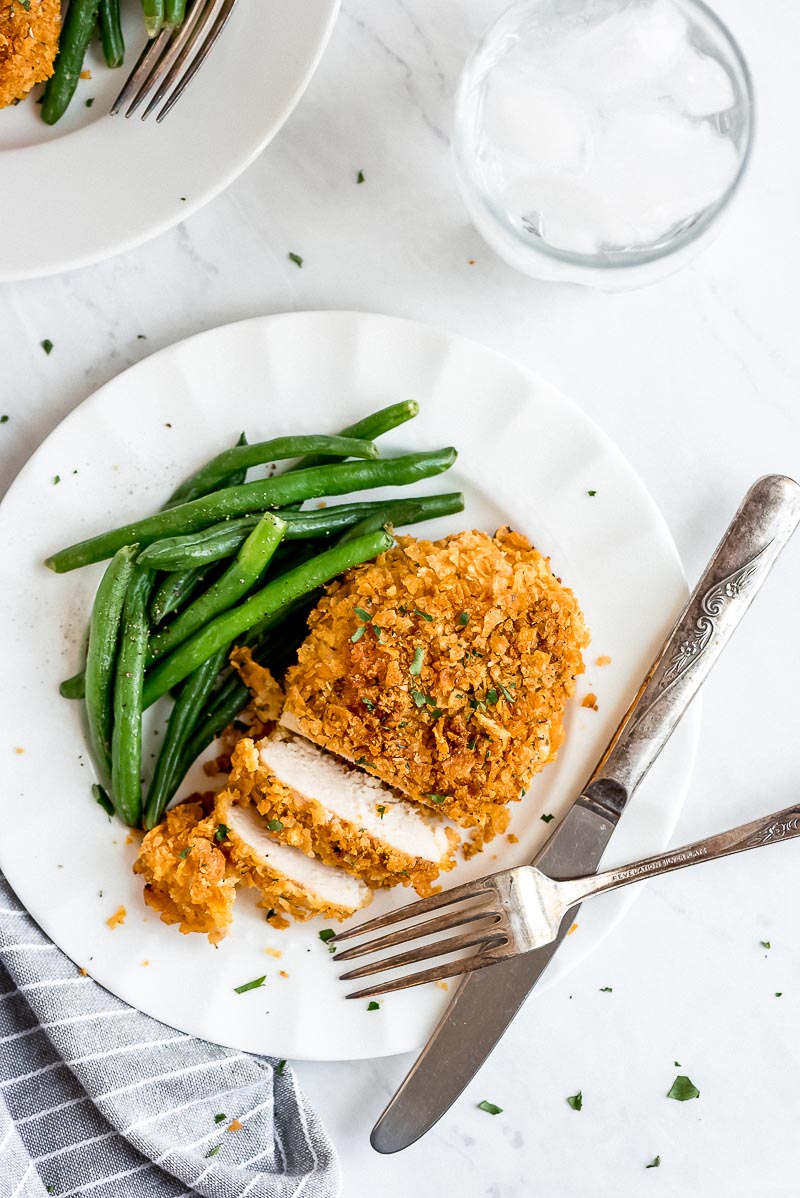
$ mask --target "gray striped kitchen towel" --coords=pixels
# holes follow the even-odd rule
[[[276,1061],[214,1046],[176,1031],[130,1008],[87,977],[44,936],[0,874],[0,1198],[65,1198],[85,1194],[93,1198],[178,1198],[195,1194],[219,1198],[333,1198],[340,1193],[339,1169],[333,1147],[318,1117],[308,1106],[289,1067],[279,1072]],[[227,1131],[234,1118],[243,1126]]]

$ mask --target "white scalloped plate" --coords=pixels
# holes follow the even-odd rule
[[[252,440],[292,431],[336,430],[369,410],[412,395],[420,401],[423,413],[384,442],[394,452],[455,443],[461,456],[447,477],[420,485],[420,491],[464,489],[466,513],[425,528],[431,534],[511,523],[552,556],[554,569],[578,594],[593,633],[588,669],[569,713],[566,745],[513,813],[514,845],[503,838],[447,878],[455,882],[528,859],[556,824],[541,821],[542,811],[562,816],[608,739],[688,592],[676,551],[656,506],[625,459],[579,409],[541,380],[482,346],[420,324],[366,314],[323,312],[272,316],[223,327],[170,347],[128,370],[87,400],[52,433],[17,478],[0,509],[4,611],[0,647],[8,682],[0,698],[5,766],[0,803],[0,866],[32,915],[63,950],[113,993],[169,1025],[225,1045],[292,1058],[352,1059],[406,1052],[422,1044],[448,1002],[446,993],[431,986],[388,997],[377,1013],[344,999],[334,960],[318,937],[320,920],[279,933],[268,926],[247,893],[238,900],[233,931],[218,949],[165,925],[143,905],[140,881],[130,872],[136,848],[90,799],[91,766],[85,749],[79,705],[59,698],[58,682],[74,671],[100,566],[58,577],[40,563],[52,550],[156,508],[185,474],[246,430]],[[679,728],[621,823],[608,858],[621,862],[666,846],[687,791],[697,731],[696,713]],[[633,889],[588,905],[542,984],[562,976],[599,942],[633,900]],[[376,897],[371,913],[413,897],[400,889]],[[238,996],[234,987],[266,973],[264,987]],[[126,921],[112,932],[104,922],[123,904]],[[579,705],[589,690],[597,694],[597,712]],[[604,669],[592,665],[601,654],[613,660]]]
[[[130,249],[179,223],[220,193],[253,161],[288,118],[315,71],[333,27],[341,0],[248,0],[237,5],[210,57],[164,124],[107,114],[145,40],[140,4],[123,5],[126,63],[121,69],[108,70],[97,42],[90,47],[85,64],[92,77],[81,81],[66,115],[52,128],[43,123],[36,100],[39,88],[21,104],[0,110],[0,212],[22,214],[16,234],[0,239],[0,281],[29,278],[74,269]]]

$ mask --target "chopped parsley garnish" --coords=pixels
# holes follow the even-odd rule
[[[416,689],[412,689],[410,693],[413,701],[418,708],[424,707],[428,702],[428,697],[422,692]]]
[[[275,818],[269,820],[267,824],[268,829],[273,832],[280,832],[283,828],[283,823],[279,820]]]
[[[385,805],[377,805],[377,811],[380,818],[383,819],[386,809]]]
[[[380,1010],[380,1004],[374,1000],[369,1002],[366,1010],[370,1011]]]
[[[210,1158],[217,1154],[220,1150],[222,1146],[222,1141],[208,1151],[205,1155],[206,1158]]]
[[[469,621],[469,613],[465,610],[460,613],[458,618],[460,626],[466,626]]]
[[[2,414],[4,415],[0,415],[0,424],[8,422],[9,418],[10,417],[6,414]]]
[[[775,992],[775,997],[781,997],[783,992]]]
[[[357,184],[363,184],[365,180],[364,172],[360,169],[357,174],[356,180]]]
[[[234,988],[235,993],[240,994],[262,987],[266,979],[266,974],[260,977],[252,980],[239,986]]]
[[[53,342],[49,339],[45,339],[40,342],[41,347],[48,356],[51,353],[54,347]]]
[[[661,1163],[661,1159],[660,1155],[656,1155],[654,1159],[646,1166],[647,1169],[660,1167]]]
[[[190,845],[185,848],[178,854],[180,859],[185,860],[191,852],[194,846]]]
[[[582,1092],[579,1090],[575,1095],[567,1097],[566,1100],[571,1109],[578,1111],[582,1110],[582,1106],[583,1102],[582,1097]]]
[[[368,711],[373,712],[375,708],[374,704],[369,698],[363,697],[361,699],[362,704],[366,707]]]
[[[414,612],[420,616],[428,622],[432,622],[434,617],[427,613],[416,607],[415,606]]]
[[[214,1116],[214,1122],[217,1124],[227,1121],[227,1115],[223,1113],[219,1113]]]
[[[543,822],[548,823],[554,819],[554,815],[550,813],[545,814],[541,814],[540,818]]]
[[[303,258],[294,252],[290,252],[288,256],[291,261],[296,264],[298,268],[302,268],[303,264]]]
[[[94,103],[94,98],[87,98],[85,102],[85,105],[88,109],[92,107]]]
[[[366,630],[367,624],[361,624],[354,632],[350,639],[352,643],[357,643],[364,634]]]
[[[514,697],[506,687],[501,683],[497,683],[498,686],[503,696],[509,703],[513,703],[515,701]]]
[[[360,766],[364,766],[368,768],[375,768],[373,763],[368,760],[365,756],[356,759],[355,764]]]
[[[587,493],[590,497],[592,497],[596,496],[597,492],[596,490],[588,490]]]
[[[283,1076],[284,1072],[287,1062],[286,1058],[279,1061],[274,1073],[278,1076]]]
[[[443,804],[446,800],[448,796],[441,794],[436,794],[432,793],[424,796],[428,798],[433,802],[437,804]]]
[[[607,986],[600,988],[600,992],[606,993],[607,992],[613,992],[613,988],[608,986]]]
[[[327,942],[333,938],[336,934],[333,929],[327,928],[329,929],[324,929],[319,932],[319,937],[323,942]]]
[[[364,624],[371,622],[372,616],[362,608],[358,607],[354,607],[354,612]]]
[[[224,842],[228,836],[230,829],[223,823],[221,823],[216,827],[214,836],[216,841],[220,843]]]
[[[497,690],[492,688],[487,692],[486,699],[487,704],[492,705],[497,703],[499,696]]]
[[[679,1068],[681,1067],[681,1063],[676,1060],[675,1062],[674,1060],[674,1066]]]
[[[486,1100],[484,1100],[477,1104],[477,1109],[493,1115],[501,1114],[504,1109]]]
[[[469,751],[474,751],[477,743],[477,736],[473,736],[467,743],[467,747]]]
[[[683,1075],[678,1075],[666,1097],[682,1102],[700,1097],[700,1092],[687,1076]]]
[[[61,479],[60,475],[56,474],[53,478],[53,484],[56,485],[60,483]]]
[[[414,652],[413,660],[409,668],[409,673],[413,676],[418,676],[421,672],[423,662],[425,654],[425,650],[421,647],[417,647]]]
[[[761,946],[769,950],[771,947],[771,943],[768,941],[762,941],[764,940],[760,941]]]

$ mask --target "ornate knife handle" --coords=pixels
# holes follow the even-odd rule
[[[658,756],[763,583],[778,556],[800,521],[800,486],[787,476],[771,475],[757,480],[748,492],[703,575],[656,658],[637,695],[583,791],[582,799],[615,823],[632,794]]]
[[[800,806],[796,805],[721,833],[637,862],[588,877],[559,881],[557,885],[560,898],[567,909],[593,895],[612,890],[646,878],[650,878],[697,864],[791,839],[800,836]]]

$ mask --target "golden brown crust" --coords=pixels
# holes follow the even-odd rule
[[[300,795],[284,783],[262,764],[257,747],[251,739],[244,738],[233,753],[230,788],[239,803],[253,803],[261,815],[280,826],[274,833],[277,839],[317,858],[328,865],[340,867],[373,887],[412,886],[421,896],[432,893],[440,871],[453,868],[458,838],[452,829],[446,829],[450,850],[438,863],[412,856],[380,841],[352,823],[333,815],[314,799]]]
[[[387,784],[465,826],[479,827],[485,840],[504,830],[509,820],[508,803],[519,799],[533,776],[555,757],[564,737],[563,714],[583,666],[582,651],[590,639],[575,596],[554,577],[547,561],[522,535],[502,528],[495,537],[472,530],[434,542],[404,537],[391,550],[333,583],[309,618],[310,632],[286,678],[286,709],[302,734],[347,759],[366,766]],[[358,633],[364,621],[355,608],[372,617],[365,633]]]
[[[11,0],[7,3],[0,3],[0,109],[25,97],[34,85],[52,76],[61,25],[61,0],[28,0],[27,4],[20,0]]]
[[[181,933],[206,932],[213,944],[223,938],[231,921],[237,879],[229,868],[226,857],[214,836],[216,825],[210,799],[191,798],[168,811],[163,822],[145,836],[133,869],[145,878],[144,898],[147,904],[160,913],[163,923],[179,923]]]
[[[263,723],[277,722],[281,714],[284,702],[283,690],[268,668],[259,664],[253,660],[251,650],[247,647],[235,647],[230,655],[230,662],[252,694],[252,709],[255,716]]]

